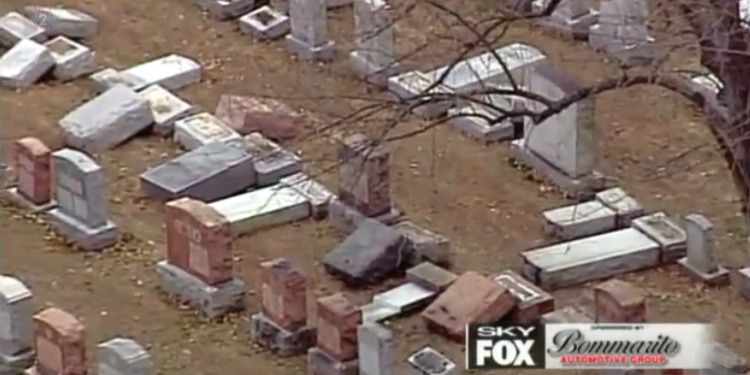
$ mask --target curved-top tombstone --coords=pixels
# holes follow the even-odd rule
[[[31,350],[33,346],[32,318],[33,312],[32,297],[32,293],[24,283],[14,277],[8,276],[0,276],[0,353],[5,357],[15,356]]]
[[[167,261],[193,275],[205,282],[212,285],[223,283],[232,279],[232,245],[233,241],[230,224],[224,216],[204,202],[190,198],[182,198],[166,203],[165,208],[165,215],[167,223]]]
[[[53,307],[45,309],[34,316],[33,323],[37,360],[36,364],[37,373],[45,374],[83,375],[87,374],[86,357],[85,328],[81,322],[68,312]]]
[[[54,198],[60,210],[91,227],[98,227],[107,225],[108,219],[107,200],[105,196],[105,182],[102,168],[86,154],[76,150],[65,148],[52,153],[52,159],[54,175]]]
[[[138,343],[131,339],[118,337],[102,343],[98,344],[98,375],[153,375],[155,372],[153,362],[149,353]]]

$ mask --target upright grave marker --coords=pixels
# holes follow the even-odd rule
[[[371,83],[383,87],[387,87],[389,78],[397,73],[399,69],[395,48],[395,40],[393,19],[389,5],[383,0],[355,0],[354,5],[354,17],[356,37],[356,49],[350,53],[350,63],[355,74]]]
[[[51,182],[52,177],[51,166],[51,150],[38,138],[28,137],[14,141],[12,153],[12,164],[15,168],[17,179],[17,186],[9,189],[10,196],[17,202],[23,206],[29,208],[34,212],[46,211],[54,207],[51,197]]]
[[[34,360],[34,344],[32,324],[33,307],[31,290],[18,279],[8,276],[0,276],[0,374],[20,374],[25,369],[32,365]]]
[[[337,293],[317,300],[317,345],[308,351],[308,370],[311,375],[356,375],[359,367],[357,359],[358,354],[357,341],[357,327],[362,321],[362,311],[341,293]]]
[[[336,49],[335,42],[329,39],[326,0],[290,0],[289,7],[289,14],[291,21],[291,33],[286,36],[287,50],[305,60],[330,62],[335,57]]]
[[[87,375],[87,357],[85,337],[85,327],[80,321],[68,312],[53,307],[46,309],[33,316],[33,323],[36,357],[36,364],[33,373],[41,375],[53,374],[76,375]]]

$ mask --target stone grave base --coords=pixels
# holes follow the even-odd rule
[[[397,75],[402,69],[399,63],[394,61],[391,65],[384,68],[374,65],[364,56],[358,51],[353,51],[349,54],[350,62],[350,66],[355,75],[374,85],[384,88],[388,86],[388,79],[392,76]]]
[[[737,274],[736,281],[736,287],[741,296],[746,299],[750,301],[750,267],[744,267],[746,268],[739,269]]]
[[[563,19],[553,16],[543,18],[538,20],[536,23],[546,31],[570,40],[584,41],[588,40],[589,32],[590,28],[598,21],[598,11],[591,8],[588,14],[574,19]]]
[[[252,338],[257,344],[278,356],[283,357],[295,356],[304,353],[314,345],[316,340],[316,330],[312,327],[303,327],[294,331],[290,331],[280,326],[265,316],[261,312],[251,316],[250,328]]]
[[[11,355],[0,353],[0,375],[15,375],[21,373],[26,369],[33,365],[35,358],[35,354],[33,350],[28,350],[19,354]]]
[[[705,285],[711,287],[725,286],[730,284],[730,274],[728,270],[721,265],[717,265],[717,270],[711,273],[705,273],[692,266],[688,261],[687,257],[678,260],[678,263],[683,271],[692,279]]]
[[[255,0],[235,0],[231,1],[211,0],[193,0],[193,3],[199,7],[208,11],[212,18],[219,21],[224,21],[237,18],[253,10],[255,6]]]
[[[488,125],[484,120],[480,118],[461,115],[452,109],[447,112],[449,116],[457,115],[458,117],[450,118],[449,122],[452,127],[468,137],[479,141],[486,144],[503,141],[512,140],[519,138],[512,122],[508,121],[493,125]]]
[[[209,285],[196,277],[179,268],[164,261],[160,261],[156,268],[159,287],[168,294],[175,296],[188,303],[195,308],[201,310],[208,318],[215,318],[230,312],[243,310],[245,306],[245,284],[242,280],[235,278],[219,285]]]
[[[368,218],[358,211],[337,199],[332,199],[329,204],[328,209],[328,215],[330,223],[338,230],[346,234],[354,232],[361,222]],[[392,207],[390,212],[373,218],[387,225],[395,224],[401,217],[401,212]]]
[[[286,15],[268,6],[263,6],[241,17],[239,21],[241,31],[246,34],[258,40],[275,39],[285,35],[290,32],[290,18]]]
[[[456,106],[456,100],[446,100],[444,101],[437,101],[429,103],[424,103],[420,105],[416,105],[413,109],[414,114],[423,119],[431,120],[439,118],[447,114],[450,109]],[[394,100],[407,103],[422,100],[420,98],[415,97],[415,94],[411,92],[409,88],[404,86],[400,81],[389,78],[387,88],[390,94],[392,94]],[[420,96],[424,94],[416,94]]]
[[[8,197],[15,203],[22,207],[31,211],[31,213],[37,213],[47,211],[57,206],[54,201],[50,201],[48,204],[38,205],[30,201],[23,196],[19,193],[17,188],[13,187],[6,190]]]
[[[285,37],[287,48],[291,53],[297,55],[300,59],[311,61],[330,62],[335,58],[336,52],[336,46],[334,41],[329,41],[325,44],[321,46],[312,46],[298,39],[291,34],[289,34]]]
[[[313,375],[359,375],[359,363],[356,359],[344,362],[338,361],[324,351],[317,347],[313,347],[308,352],[307,364],[308,374]]]
[[[629,66],[646,65],[652,62],[656,56],[656,46],[652,39],[647,43],[640,44],[624,45],[611,37],[600,31],[600,25],[597,24],[590,27],[589,32],[589,44],[594,48],[605,53],[622,64]]]
[[[117,242],[119,235],[119,230],[113,222],[109,221],[103,226],[97,228],[93,228],[73,217],[65,213],[57,207],[47,212],[46,218],[48,223],[60,234],[73,241],[82,249],[86,251],[95,251],[102,250],[113,245]]]
[[[590,175],[574,178],[566,175],[562,172],[540,157],[536,155],[522,144],[523,140],[516,140],[511,143],[511,154],[514,159],[520,163],[542,174],[569,196],[582,199],[592,197],[596,191],[602,190],[605,186],[605,176],[594,170]]]

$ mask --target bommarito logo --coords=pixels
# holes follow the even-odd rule
[[[559,358],[561,365],[567,367],[600,367],[604,366],[621,367],[666,366],[670,360],[681,352],[681,344],[667,335],[658,334],[653,339],[639,340],[588,340],[580,329],[568,329],[556,333],[551,339],[552,347],[547,348],[547,355],[554,358]],[[618,337],[615,329],[612,336]]]

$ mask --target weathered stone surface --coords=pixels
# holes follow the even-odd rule
[[[169,91],[158,85],[153,85],[143,90],[139,94],[143,99],[147,101],[154,120],[153,132],[157,134],[167,136],[173,133],[176,121],[192,115],[196,112],[195,108],[190,104]]]
[[[745,267],[738,270],[736,278],[733,282],[740,295],[745,299],[750,300],[750,267]]]
[[[14,375],[19,374],[33,363],[34,357],[33,347],[34,343],[34,338],[32,326],[32,317],[34,309],[31,292],[25,284],[16,278],[8,276],[0,276],[0,326],[3,326],[0,330],[0,374]]]
[[[369,284],[388,276],[403,265],[405,250],[403,239],[395,230],[373,219],[365,219],[356,230],[334,249],[326,255],[323,262],[327,271],[333,275],[340,278],[349,285],[358,286]]]
[[[36,82],[55,65],[55,61],[51,52],[44,46],[31,40],[23,39],[17,43],[7,52],[0,57],[0,85],[12,88],[23,88],[31,86]]]
[[[48,36],[63,36],[71,38],[82,39],[91,38],[97,34],[98,30],[98,21],[92,16],[82,11],[76,9],[38,6],[28,6],[24,8],[24,13],[44,28]]]
[[[253,155],[254,168],[257,175],[257,185],[262,187],[277,184],[284,177],[298,173],[302,171],[302,159],[293,152],[283,148],[258,132],[255,132],[245,136],[243,139],[247,152]]]
[[[281,142],[291,140],[297,137],[303,129],[303,120],[300,114],[284,103],[275,99],[235,95],[222,95],[217,106],[215,116],[242,135],[246,135],[256,132],[273,141]]]
[[[49,40],[45,45],[51,53],[55,61],[55,65],[53,71],[53,76],[57,79],[63,81],[69,81],[91,73],[95,71],[97,67],[95,59],[95,53],[87,47],[62,36]]]
[[[392,332],[383,326],[376,323],[364,323],[358,327],[357,338],[358,336],[358,355],[361,375],[395,375],[395,344]]]
[[[339,173],[338,196],[340,200],[368,217],[375,217],[386,213],[391,210],[392,206],[390,191],[391,184],[390,177],[390,169],[391,159],[389,151],[383,147],[374,143],[360,133],[342,138],[338,146]]]
[[[213,19],[220,21],[225,21],[237,18],[251,11],[256,5],[256,0],[193,0],[194,3],[200,7],[207,10]]]
[[[194,150],[210,143],[219,142],[238,141],[243,138],[227,125],[209,113],[203,112],[180,119],[175,121],[174,130],[174,141],[178,143],[188,150]]]
[[[85,327],[79,320],[67,312],[57,308],[50,307],[33,316],[33,327],[35,339],[35,345],[36,358],[35,369],[40,375],[51,374],[85,375],[87,371],[87,354],[85,338]]]
[[[685,256],[686,252],[687,237],[685,231],[677,224],[673,221],[663,212],[659,212],[650,215],[637,218],[632,221],[631,227],[640,231],[654,241],[660,244],[660,259],[661,263],[672,263]]]
[[[92,88],[96,93],[101,93],[111,88],[116,85],[123,85],[134,90],[140,90],[146,86],[135,77],[127,76],[120,72],[112,68],[106,68],[92,74],[89,77]]]
[[[362,311],[355,305],[342,293],[337,293],[332,295],[318,299],[316,304],[317,308],[317,346],[339,362],[348,361],[357,358],[357,327],[362,321]]]
[[[517,130],[519,127],[509,120],[498,123],[492,123],[487,120],[500,117],[489,109],[483,106],[474,104],[468,104],[451,108],[448,112],[449,122],[452,127],[469,137],[477,140],[485,144],[517,139],[522,137],[522,131]]]
[[[511,292],[500,284],[493,281],[472,271],[463,274],[429,306],[423,311],[421,316],[426,322],[429,329],[445,335],[452,340],[460,341],[464,340],[466,327],[469,323],[488,323],[498,320],[510,312],[517,303]]]
[[[407,282],[391,289],[374,295],[372,300],[375,304],[393,307],[400,314],[406,314],[419,309],[427,304],[436,296],[437,292],[423,287],[415,283]]]
[[[407,281],[411,282],[433,291],[437,292],[441,292],[448,288],[458,277],[457,275],[428,261],[419,264],[407,270],[406,275]]]
[[[30,40],[38,42],[44,42],[47,38],[44,28],[37,25],[32,21],[16,12],[10,12],[0,17],[0,44],[10,48],[22,40]]]
[[[39,138],[27,137],[15,141],[13,145],[12,163],[17,177],[17,186],[7,189],[11,197],[18,203],[34,212],[45,211],[54,207],[51,198],[52,173],[51,168],[51,151]]]
[[[251,316],[251,336],[256,343],[267,350],[280,357],[286,357],[295,356],[304,353],[314,345],[316,340],[316,328],[303,326],[294,330],[289,330],[282,327],[261,313],[258,313]]]
[[[342,362],[337,360],[327,352],[317,347],[313,347],[308,351],[307,362],[307,370],[309,375],[355,375],[359,374],[359,363],[357,359],[354,359]]]
[[[628,282],[616,279],[612,279],[594,287],[595,322],[610,323],[618,323],[622,322],[633,323],[642,323],[647,321],[646,316],[646,295],[645,291]]]
[[[353,233],[360,224],[369,218],[358,211],[342,202],[340,199],[335,197],[330,200],[328,207],[328,215],[331,225],[341,232],[347,235]],[[396,223],[400,219],[401,213],[392,207],[389,212],[375,217],[374,219],[379,221],[384,224],[389,225]]]
[[[354,20],[356,43],[355,51],[350,52],[350,66],[357,76],[373,84],[383,87],[387,87],[389,77],[395,75],[400,69],[395,48],[395,21],[389,6],[384,0],[354,0]]]
[[[653,40],[649,34],[647,22],[649,17],[648,5],[646,1],[638,1],[604,0],[599,5],[599,19],[597,24],[591,26],[589,30],[589,42],[593,47],[606,53],[624,65],[642,65],[650,63],[656,56],[656,47]]]
[[[449,262],[450,256],[450,243],[449,239],[441,235],[432,232],[410,221],[403,221],[393,226],[405,240],[407,258],[404,262],[408,265],[415,265],[424,261],[428,261],[437,264],[445,264]]]
[[[170,264],[166,261],[162,261],[157,264],[156,270],[158,287],[169,295],[187,303],[210,318],[217,318],[230,312],[243,310],[245,306],[246,287],[244,282],[236,277],[224,283],[216,285],[207,284],[201,280],[178,267]]]
[[[290,19],[286,14],[267,5],[261,7],[243,16],[239,19],[241,31],[259,40],[275,39],[286,35],[290,30]]]
[[[65,141],[68,146],[83,150],[89,153],[96,153],[110,149],[123,143],[145,129],[153,123],[153,118],[148,103],[134,91],[123,85],[116,85],[102,94],[94,98],[75,109],[62,118],[59,123],[65,134]]]
[[[216,142],[192,150],[145,172],[140,176],[142,192],[148,197],[161,200],[168,200],[183,197],[189,197],[209,202],[224,198],[242,191],[255,184],[256,180],[253,165],[253,160],[241,144]]]
[[[154,364],[149,353],[137,342],[131,339],[118,337],[101,343],[97,346],[98,352],[98,371],[97,375],[153,375],[156,373]]]
[[[293,330],[303,327],[307,324],[307,286],[306,280],[302,273],[287,260],[283,258],[279,258],[270,261],[262,262],[259,267],[261,294],[261,312],[284,329]]]
[[[630,226],[633,219],[643,216],[645,211],[641,204],[633,197],[629,195],[621,188],[615,187],[596,193],[595,199],[603,204],[610,209],[616,212],[617,216],[616,221],[617,228],[624,228]]]
[[[524,261],[523,270],[523,276],[547,291],[580,284],[590,281],[614,276],[625,273],[657,266],[660,262],[661,250],[659,244],[636,229],[629,228],[527,251],[521,254]]]
[[[415,374],[430,375],[453,375],[458,373],[456,364],[444,355],[430,347],[425,347],[408,357],[407,361]]]
[[[546,234],[564,240],[570,240],[595,235],[616,229],[617,220],[617,213],[598,201],[594,200],[578,204],[561,207],[545,211],[543,214],[544,222],[544,227]]]
[[[122,78],[133,83],[133,89],[137,91],[149,86],[158,84],[168,90],[178,90],[189,85],[199,82],[202,76],[202,68],[199,62],[187,57],[175,54],[167,55],[129,68],[119,73]]]
[[[594,323],[593,319],[582,312],[578,309],[572,306],[567,306],[560,309],[549,312],[543,315],[542,316],[540,321],[545,324],[556,323]]]
[[[555,307],[555,301],[552,295],[538,287],[512,270],[505,270],[493,278],[494,281],[499,283],[509,290],[516,300],[516,307],[510,312],[509,321],[520,324],[530,324],[540,319],[542,315],[546,314],[553,311]]]
[[[452,89],[441,83],[436,85],[434,80],[429,76],[422,72],[418,71],[410,71],[389,78],[387,87],[389,92],[396,96],[397,99],[411,105],[412,111],[417,115],[425,119],[433,119],[445,115],[449,109],[456,106],[455,93]]]
[[[298,173],[283,178],[278,181],[280,185],[289,187],[305,197],[309,201],[311,208],[311,214],[314,219],[324,219],[328,214],[328,208],[330,201],[334,198],[334,194],[330,190],[320,183],[304,173]]]

